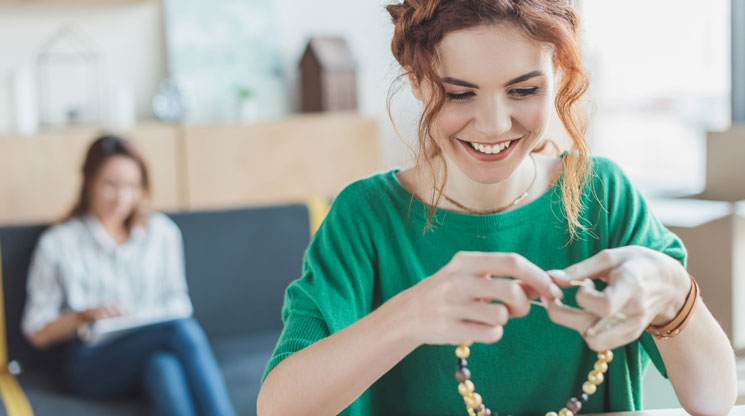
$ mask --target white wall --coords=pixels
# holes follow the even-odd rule
[[[97,5],[89,3],[57,5],[47,4],[0,6],[0,98],[7,97],[8,77],[14,67],[33,64],[36,55],[43,44],[66,23],[71,22],[91,37],[99,49],[106,64],[104,78],[108,87],[119,84],[131,86],[135,92],[138,120],[152,119],[151,101],[159,81],[167,76],[167,67],[162,13],[160,1],[145,1],[140,3]],[[359,1],[337,0],[320,0],[305,2],[294,0],[274,0],[277,41],[281,51],[285,73],[288,77],[288,90],[294,92],[290,102],[297,103],[298,62],[309,38],[314,35],[340,35],[347,39],[358,64],[359,110],[364,114],[378,119],[381,130],[381,150],[385,168],[410,164],[411,154],[406,143],[414,143],[416,139],[416,121],[421,108],[405,84],[393,101],[393,114],[404,140],[397,139],[385,108],[389,86],[401,70],[389,51],[393,28],[390,18],[384,7],[390,0]],[[10,114],[8,100],[0,99],[0,132],[10,128]],[[557,130],[557,123],[554,119],[553,130]]]
[[[131,4],[97,5],[91,3],[58,5],[46,4],[0,6],[0,106],[0,131],[11,130],[11,114],[9,102],[9,77],[14,68],[33,65],[37,54],[44,43],[66,23],[72,23],[90,37],[100,52],[103,60],[105,86],[128,85],[134,89],[138,120],[152,119],[151,101],[159,81],[167,76],[167,67],[161,5],[158,1]],[[385,166],[393,166],[405,158],[406,148],[395,136],[388,120],[385,107],[387,91],[398,70],[390,52],[392,29],[388,15],[383,8],[387,1],[353,2],[342,0],[328,0],[309,2],[299,2],[295,0],[277,0],[275,4],[278,43],[282,51],[285,72],[289,77],[290,92],[296,90],[298,61],[309,37],[315,35],[341,35],[347,39],[358,62],[359,108],[362,113],[379,119],[384,139],[381,144]],[[405,109],[416,108],[416,103],[408,90],[402,90],[397,103]],[[405,126],[407,118],[397,116]]]
[[[132,88],[135,96],[138,118],[143,119],[153,118],[150,103],[160,80],[166,77],[167,70],[162,27],[161,8],[159,2],[143,2],[139,3],[98,5],[93,3],[59,5],[55,4],[5,5],[0,6],[0,98],[0,131],[8,131],[11,127],[8,93],[9,76],[15,68],[25,67],[35,68],[35,59],[43,45],[66,24],[71,24],[86,34],[100,54],[102,63],[102,88],[107,89],[122,86]]]
[[[384,6],[391,2],[386,0],[363,1],[329,0],[302,2],[295,0],[277,0],[275,4],[278,21],[278,41],[282,50],[286,73],[290,75],[291,91],[296,91],[298,59],[304,50],[309,37],[313,35],[340,35],[346,38],[358,63],[359,109],[363,114],[380,119],[382,138],[381,149],[386,167],[398,165],[405,160],[408,153],[407,147],[396,138],[386,112],[386,96],[391,82],[399,73],[399,68],[391,53],[390,42],[393,32],[393,26]],[[411,127],[418,104],[407,87],[399,93],[395,102],[396,120],[404,135],[410,140],[415,130]]]

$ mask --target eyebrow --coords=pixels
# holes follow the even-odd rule
[[[522,75],[515,78],[511,80],[504,84],[504,87],[507,87],[539,76],[543,76],[545,74],[541,71],[537,70]],[[470,88],[479,89],[479,86],[466,81],[451,77],[443,77],[443,82],[454,85],[459,86]]]

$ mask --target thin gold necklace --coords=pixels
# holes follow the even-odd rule
[[[443,191],[442,195],[447,201],[460,209],[472,214],[477,214],[482,215],[498,213],[515,206],[516,205],[527,197],[535,182],[537,177],[537,164],[532,154],[529,154],[530,157],[533,163],[534,169],[534,173],[533,178],[525,192],[523,193],[510,203],[502,207],[495,209],[484,211],[476,210],[465,206],[449,197]]]

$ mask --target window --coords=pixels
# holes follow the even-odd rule
[[[609,157],[619,163],[634,183],[646,193],[658,195],[686,195],[703,191],[705,175],[705,139],[707,131],[726,130],[730,124],[730,0],[712,0],[705,2],[693,0],[627,0],[621,1],[582,1],[579,5],[583,20],[582,47],[591,75],[591,114],[588,138],[595,154]]]

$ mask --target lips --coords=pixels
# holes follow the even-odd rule
[[[504,159],[511,153],[513,148],[521,141],[522,137],[521,138],[493,143],[485,143],[471,142],[455,138],[459,141],[466,151],[478,160],[488,162],[498,161]]]

